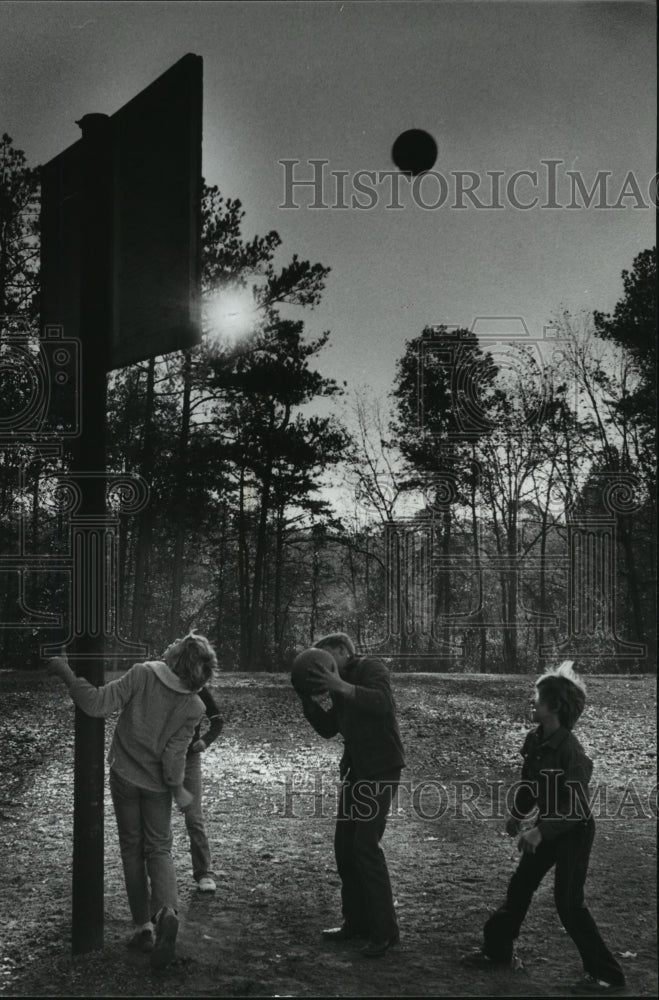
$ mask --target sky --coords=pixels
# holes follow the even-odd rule
[[[479,317],[513,317],[505,322],[538,338],[557,309],[610,311],[622,292],[621,273],[641,250],[654,244],[654,213],[633,194],[616,207],[541,208],[548,202],[545,160],[557,160],[557,204],[570,203],[568,170],[580,171],[589,190],[600,171],[610,171],[604,204],[615,204],[630,170],[646,203],[655,167],[656,132],[655,9],[651,3],[501,2],[230,2],[0,2],[0,129],[9,133],[32,165],[47,161],[80,136],[75,120],[90,112],[113,113],[188,51],[204,59],[203,174],[227,196],[240,199],[246,211],[245,235],[277,230],[282,238],[280,264],[294,254],[332,267],[322,304],[305,318],[309,334],[332,331],[320,365],[325,373],[352,385],[369,385],[380,399],[389,391],[405,342],[433,323],[471,327]],[[438,201],[441,180],[427,176],[415,197],[403,177],[398,210],[390,208],[389,182],[375,183],[372,208],[349,207],[356,171],[392,171],[391,144],[408,128],[426,128],[438,143],[435,172],[445,179],[449,196],[438,209],[421,207]],[[284,160],[298,160],[296,178],[311,177],[310,159],[328,160],[322,197],[329,207],[311,210],[309,189],[295,189],[296,208],[285,209]],[[455,172],[468,171],[484,179],[477,191],[481,204],[492,205],[492,172],[501,179],[500,208],[477,208],[456,191]],[[347,209],[337,208],[331,171],[346,171]],[[537,171],[538,182],[522,176],[508,198],[506,186],[516,171]],[[512,203],[528,203],[537,195],[538,206],[523,210]]]

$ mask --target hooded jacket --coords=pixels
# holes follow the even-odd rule
[[[120,710],[108,757],[109,766],[120,776],[132,785],[152,791],[160,791],[183,784],[185,757],[197,724],[206,710],[200,697],[184,685],[176,674],[163,661],[148,661],[136,664],[119,679],[97,688],[84,678],[76,678],[68,689],[73,700],[87,715],[105,718]]]

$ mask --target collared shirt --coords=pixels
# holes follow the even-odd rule
[[[573,733],[562,726],[545,740],[541,726],[528,733],[521,750],[524,760],[522,768],[522,781],[516,791],[513,812],[518,818],[527,814],[537,807],[539,814],[537,825],[545,840],[553,839],[587,820],[590,816],[588,784],[592,775],[593,763]]]
[[[331,693],[332,707],[326,711],[310,698],[303,699],[303,712],[320,735],[329,738],[340,732],[344,739],[344,752],[340,766],[340,774],[344,777],[349,768],[353,778],[375,778],[405,766],[403,749],[396,717],[396,710],[387,667],[381,659],[370,657],[355,657],[347,662],[344,679],[355,686],[355,698],[346,698],[339,694]]]
[[[185,756],[197,724],[203,715],[205,707],[197,694],[185,687],[175,673],[163,661],[149,661],[136,664],[119,679],[97,688],[82,677],[77,678],[70,684],[69,693],[74,702],[88,715],[105,718],[120,710],[108,757],[109,765],[124,779],[137,787],[158,791],[183,784]]]

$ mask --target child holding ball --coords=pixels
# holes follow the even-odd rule
[[[172,857],[171,814],[172,797],[182,811],[190,806],[194,797],[183,787],[186,753],[205,708],[197,693],[210,678],[217,662],[214,650],[205,637],[191,633],[169,645],[161,660],[137,663],[120,678],[99,688],[73,673],[65,657],[55,657],[48,662],[48,671],[64,681],[74,702],[89,716],[106,717],[120,711],[108,757],[110,768],[110,788],[115,812],[128,900],[136,930],[127,944],[151,953],[151,965],[158,970],[173,960],[178,929],[176,876]]]

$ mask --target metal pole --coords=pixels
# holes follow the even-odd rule
[[[81,431],[72,471],[80,473],[81,502],[78,513],[78,543],[74,561],[72,597],[81,604],[81,627],[74,644],[78,674],[98,686],[104,683],[104,642],[103,615],[98,603],[106,598],[103,583],[106,554],[98,524],[105,519],[106,460],[105,449],[107,359],[112,325],[112,150],[110,118],[106,115],[88,114],[79,121],[82,132],[81,249],[80,284],[82,407]],[[104,868],[104,721],[89,717],[76,708],[75,729],[72,918],[72,954],[79,954],[103,947]]]

